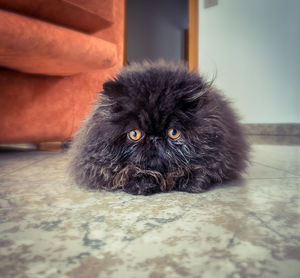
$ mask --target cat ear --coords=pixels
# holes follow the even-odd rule
[[[187,94],[183,97],[183,101],[187,103],[194,103],[199,101],[200,99],[206,92],[205,90],[200,90],[202,91],[195,92],[188,94]]]
[[[117,113],[122,111],[123,109],[122,105],[121,96],[124,96],[124,87],[121,83],[116,80],[107,80],[103,85],[103,91],[102,93],[109,97],[111,100],[111,109],[112,113]]]
[[[197,87],[193,87],[193,89],[189,91],[186,91],[182,97],[180,103],[181,101],[181,106],[184,111],[186,111],[191,110],[195,108],[200,104],[200,105],[205,103],[207,98],[206,97],[210,90],[211,86],[212,85],[201,84]]]
[[[116,80],[108,80],[103,84],[103,88],[104,92],[103,93],[112,98],[118,97],[123,95],[123,90],[124,86],[119,82]]]

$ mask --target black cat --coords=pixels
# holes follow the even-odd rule
[[[90,188],[113,190],[120,189],[133,194],[140,194],[144,195],[174,190],[192,192],[200,192],[206,190],[213,184],[220,183],[237,178],[246,165],[249,148],[245,140],[236,116],[228,102],[220,92],[196,73],[188,71],[185,66],[159,62],[153,63],[134,64],[123,68],[115,79],[106,82],[94,108],[85,122],[75,137],[71,151],[71,173],[77,183]]]

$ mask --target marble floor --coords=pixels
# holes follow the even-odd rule
[[[138,278],[179,277],[300,277],[300,148],[299,141],[296,137],[290,145],[288,140],[281,143],[277,140],[254,140],[252,150],[252,163],[243,179],[200,194],[191,194],[178,192],[158,194],[151,196],[133,196],[125,193],[91,192],[83,190],[69,182],[65,170],[68,155],[64,152],[13,151],[0,153],[0,278],[53,277],[82,277],[86,278],[103,277],[134,277]]]

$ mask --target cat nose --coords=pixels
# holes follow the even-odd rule
[[[149,138],[151,142],[155,142],[159,140],[161,138],[157,136],[149,136]]]

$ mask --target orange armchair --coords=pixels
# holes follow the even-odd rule
[[[123,62],[124,20],[124,0],[118,0],[53,0],[49,1],[39,0],[0,0],[0,129],[0,143],[12,143],[29,142],[36,143],[48,141],[64,141],[71,138],[90,109],[97,92],[101,91],[103,82],[114,75]]]

